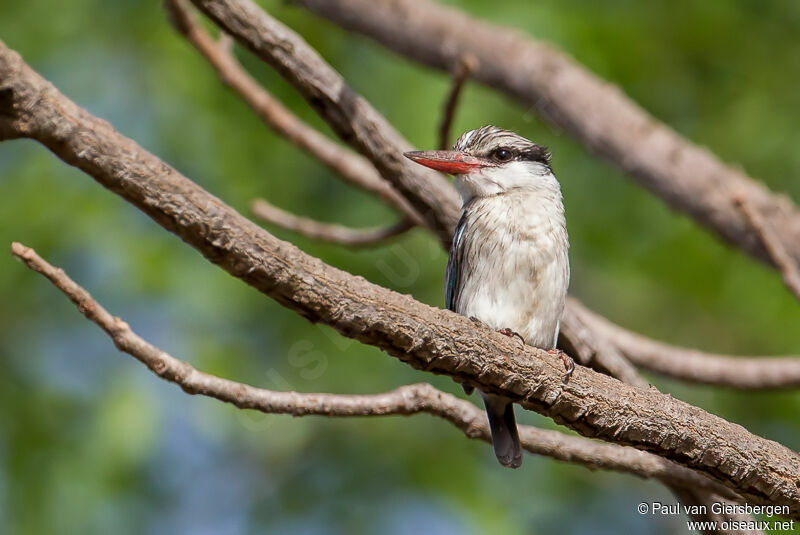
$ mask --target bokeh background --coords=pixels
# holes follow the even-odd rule
[[[683,533],[685,518],[640,516],[635,507],[640,501],[674,501],[658,483],[527,456],[521,471],[501,470],[487,444],[466,440],[456,428],[428,416],[337,420],[260,415],[184,394],[120,352],[52,286],[5,253],[0,260],[0,520],[3,533],[125,534],[360,533]],[[379,351],[307,322],[223,272],[129,205],[30,140],[0,143],[0,245],[22,240],[69,273],[145,338],[205,371],[268,388],[371,394],[421,380],[462,395],[449,379],[418,372]],[[329,171],[264,127],[166,21],[159,2],[131,0],[0,0],[0,38],[70,97],[244,213],[251,199],[262,195],[278,206],[323,220],[361,226],[392,222],[397,217],[376,200],[339,182]],[[800,200],[800,38],[800,2],[696,1],[471,0],[454,3],[485,19],[515,27],[552,42],[625,91],[657,117],[778,190]],[[485,88],[469,85],[457,115],[456,132],[494,122],[553,148],[554,168],[563,185],[572,244],[572,292],[602,314],[627,327],[675,343],[735,354],[787,354],[800,349],[800,309],[775,273],[724,244],[596,158],[563,133],[546,127],[533,112]],[[262,0],[262,5],[298,31],[419,148],[432,148],[449,77],[411,63],[282,1]],[[442,279],[447,256],[422,229],[374,250],[353,251],[270,229],[327,262],[436,306],[443,305]],[[651,377],[660,389],[800,450],[800,399],[795,391],[750,394]],[[254,75],[304,119],[330,132],[290,87],[250,55],[236,51]],[[521,422],[554,428],[549,420],[518,410]]]

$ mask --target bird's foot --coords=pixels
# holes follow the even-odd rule
[[[546,351],[552,355],[560,357],[563,361],[566,369],[566,372],[563,379],[566,384],[571,377],[575,369],[575,363],[573,359],[563,351],[559,349],[551,349]]]
[[[525,341],[523,337],[518,333],[508,328],[503,328],[496,331],[499,333],[509,337],[516,337],[520,340],[523,345],[525,345]]]

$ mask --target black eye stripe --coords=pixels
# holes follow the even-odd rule
[[[546,147],[537,144],[513,132],[490,125],[466,132],[460,137],[454,146],[454,150],[459,150],[500,163],[501,161],[495,158],[495,151],[499,149],[510,150],[513,155],[511,159],[502,161],[504,162],[513,160],[537,162],[549,167],[550,161],[550,154]]]
[[[546,165],[550,165],[550,154],[548,150],[544,147],[539,146],[535,146],[535,148],[529,150],[523,151],[519,154],[519,159],[524,160],[538,162]]]

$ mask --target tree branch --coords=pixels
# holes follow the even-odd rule
[[[575,357],[582,365],[587,366],[616,378],[628,384],[646,389],[649,385],[627,358],[621,354],[614,344],[598,336],[577,313],[582,304],[576,299],[569,297],[568,303],[572,302],[574,306],[566,306],[562,317],[558,343],[559,347]]]
[[[576,300],[570,298],[569,312],[590,329],[592,340],[605,342],[615,348],[636,365],[667,376],[694,382],[727,386],[744,389],[800,388],[800,357],[734,357],[703,352],[695,349],[683,348],[650,339],[618,326],[589,310]]]
[[[424,0],[395,0],[380,2],[369,0],[292,0],[347,29],[369,36],[400,55],[449,72],[463,55],[471,54],[479,61],[473,79],[502,91],[539,111],[546,120],[574,136],[592,152],[609,160],[671,206],[687,214],[725,239],[763,261],[773,262],[761,239],[734,205],[733,193],[745,195],[750,203],[765,217],[792,258],[800,263],[800,212],[788,198],[774,193],[739,170],[723,163],[709,151],[692,143],[650,115],[615,86],[599,78],[553,46],[536,40],[516,30],[475,19],[455,8]]]
[[[769,228],[769,225],[758,211],[750,205],[747,197],[741,195],[733,198],[736,205],[746,217],[752,228],[758,235],[769,254],[772,262],[780,270],[785,284],[798,300],[800,300],[800,268],[795,260],[791,257],[773,229]]]
[[[39,141],[66,162],[85,171],[110,190],[125,198],[222,268],[310,320],[327,324],[346,336],[380,348],[415,368],[447,376],[490,393],[504,396],[583,434],[649,451],[711,476],[754,504],[786,505],[791,517],[800,517],[800,455],[779,444],[748,433],[744,428],[652,389],[635,388],[581,366],[566,385],[562,382],[563,364],[559,358],[516,342],[449,311],[433,308],[337,269],[272,236],[129,139],[73,103],[32,70],[15,53],[0,44],[0,135],[30,137]]]
[[[134,357],[162,379],[176,384],[189,394],[207,396],[233,405],[239,408],[257,410],[265,413],[288,414],[295,416],[319,415],[333,417],[404,415],[427,413],[451,422],[468,437],[491,443],[485,413],[472,404],[424,383],[402,386],[390,392],[372,395],[346,395],[271,391],[232,381],[199,371],[189,364],[152,345],[138,335],[121,319],[113,316],[62,270],[50,265],[33,250],[19,243],[12,243],[12,253],[30,268],[46,277],[76,305],[81,313],[107,333],[118,349]],[[627,447],[607,444],[528,426],[519,426],[523,447],[529,452],[584,466],[591,469],[606,469],[659,480],[667,484],[696,489],[701,488],[735,500],[740,498],[729,489],[703,475],[652,454]]]
[[[327,242],[356,247],[373,246],[399,235],[411,229],[414,225],[407,220],[403,220],[390,226],[361,229],[355,229],[336,224],[324,223],[290,213],[279,208],[262,199],[256,199],[251,204],[251,210],[256,217],[282,228],[287,229],[313,239]]]
[[[453,73],[453,78],[450,91],[444,105],[442,117],[439,129],[439,149],[446,150],[450,148],[450,138],[452,125],[459,100],[464,84],[469,76],[477,67],[477,60],[472,56],[464,56],[459,60]]]
[[[222,28],[265,61],[273,66],[313,104],[318,104],[318,94],[326,92],[334,79],[337,84],[345,84],[340,76],[299,36],[268,15],[252,2],[193,1],[200,9],[214,19]],[[400,169],[392,165],[397,155],[405,150],[405,143],[391,147],[396,135],[382,118],[380,128],[370,133],[379,141],[380,150],[371,155],[373,163],[384,170],[384,177],[404,193],[420,212],[427,214],[438,212],[437,220],[451,231],[455,226],[460,210],[451,208],[458,203],[454,189],[437,173],[430,174],[425,168],[414,166],[409,169]],[[321,115],[333,128],[343,132],[360,131],[368,124],[360,114],[352,114],[347,99],[329,97],[319,110]],[[621,362],[622,358],[607,349],[592,348],[590,362],[597,362],[602,369],[616,371],[625,374],[627,380],[634,381],[635,370]],[[448,249],[451,237],[449,233],[441,242]],[[343,134],[344,139],[358,148],[359,144]],[[565,333],[575,332],[579,327],[572,328],[567,323]],[[437,182],[437,187],[430,190],[430,180]],[[588,351],[587,341],[580,345]],[[472,58],[466,61],[473,64],[476,59]]]
[[[326,92],[328,83],[344,83],[339,75],[317,55],[302,38],[276,21],[249,0],[192,0],[205,12],[234,37],[268,63],[272,65],[312,103],[318,102],[317,94]],[[381,150],[371,153],[372,162],[383,171],[383,176],[400,190],[421,213],[438,212],[437,220],[447,228],[454,228],[459,211],[452,209],[456,193],[436,172],[431,176],[424,168],[417,166],[403,170],[393,167],[396,155],[405,150],[405,143],[391,148],[394,130],[387,134],[382,136],[379,131],[370,131],[380,142]],[[597,339],[583,336],[583,340],[569,340],[565,347],[582,348],[582,353],[576,356],[589,358],[586,362],[608,372],[619,373],[629,381],[633,381],[632,368],[623,362],[623,355],[638,362],[646,361],[646,355],[631,355]],[[363,115],[349,113],[348,99],[326,98],[320,113],[329,124],[340,132],[359,131],[366,126]],[[578,302],[573,299],[568,304],[562,323],[565,337],[586,331],[588,325],[578,320],[578,312],[572,313],[569,307]],[[357,147],[360,143],[343,134],[343,139]],[[440,229],[438,233],[444,246],[449,248],[449,238],[444,240]],[[686,374],[686,380],[698,380],[693,374]],[[433,189],[429,188],[431,179],[439,184]],[[376,8],[365,6],[367,12]],[[485,66],[482,62],[476,72]],[[347,0],[352,3],[361,0]],[[377,113],[370,109],[370,115]]]
[[[342,139],[370,160],[384,178],[413,205],[443,244],[448,247],[460,206],[458,198],[452,188],[441,174],[414,164],[404,157],[402,153],[413,148],[368,102],[350,88],[339,74],[332,68],[298,35],[265,14],[258,6],[251,2],[222,3],[193,0],[195,6],[212,18],[223,15],[227,22],[220,25],[224,30],[283,75],[312,105]],[[442,204],[435,210],[428,210],[428,199],[438,199]]]
[[[377,196],[383,201],[397,209],[417,225],[425,225],[424,220],[417,210],[385,180],[378,173],[373,166],[363,157],[332,141],[296,116],[257,82],[240,64],[224,40],[216,41],[202,27],[189,12],[183,0],[164,0],[164,6],[174,27],[194,46],[216,71],[223,83],[235,91],[253,110],[265,124],[300,148],[306,151],[348,182]]]

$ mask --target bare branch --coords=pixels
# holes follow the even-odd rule
[[[788,506],[790,517],[800,517],[800,455],[784,446],[749,433],[744,428],[653,389],[635,388],[581,366],[566,385],[562,382],[563,364],[559,358],[519,343],[452,312],[431,307],[330,266],[271,235],[130,140],[65,97],[24,63],[19,55],[0,44],[0,133],[35,138],[66,162],[80,168],[104,186],[123,197],[226,271],[310,320],[327,324],[342,334],[377,347],[417,369],[450,376],[457,381],[506,397],[585,435],[650,451],[684,466],[706,473],[752,503]],[[252,18],[260,11],[247,11]]]
[[[753,229],[758,235],[769,254],[772,262],[780,270],[785,284],[798,300],[800,300],[800,268],[797,263],[787,251],[783,244],[774,231],[755,208],[751,206],[747,198],[743,195],[734,196],[734,202],[745,216]]]
[[[574,302],[574,306],[566,306],[562,319],[559,337],[559,347],[576,357],[581,364],[607,374],[631,385],[645,388],[649,386],[648,382],[643,378],[629,360],[618,351],[615,345],[600,337],[587,325],[576,312],[583,306],[575,299],[570,297],[570,302]]]
[[[774,193],[738,169],[727,166],[707,150],[692,143],[650,115],[615,86],[599,78],[553,46],[536,40],[520,31],[474,19],[456,8],[425,0],[394,0],[390,2],[376,2],[372,0],[292,0],[348,29],[369,36],[393,51],[424,64],[449,72],[463,54],[471,54],[479,61],[473,79],[504,92],[539,111],[550,123],[571,134],[594,153],[609,160],[675,209],[685,212],[723,238],[762,260],[772,261],[760,238],[731,201],[731,192],[742,193],[767,220],[792,258],[800,263],[800,211],[787,197]]]
[[[601,340],[615,348],[636,365],[669,376],[689,381],[747,389],[795,388],[800,386],[800,357],[738,357],[708,353],[693,349],[677,347],[651,339],[627,330],[590,311],[575,299],[570,299],[569,312],[590,329],[592,341]]]
[[[311,102],[319,102],[318,94],[327,91],[326,86],[332,83],[343,84],[341,77],[315,53],[301,37],[282,25],[250,2],[231,2],[197,1],[197,5],[227,31],[268,63],[275,66]],[[384,169],[384,176],[404,193],[421,212],[428,214],[435,212],[439,214],[437,221],[450,229],[455,227],[459,211],[452,209],[456,192],[446,183],[429,190],[429,180],[442,182],[440,174],[432,176],[421,166],[399,169],[393,165],[396,155],[405,150],[403,144],[388,148],[396,134],[382,120],[380,129],[369,131],[378,141],[379,150],[374,152],[371,157],[376,166]],[[345,131],[360,131],[366,121],[361,115],[351,113],[346,100],[327,96],[322,115],[334,128]],[[636,373],[608,348],[601,350],[594,348],[590,354],[595,358],[590,362],[611,361],[600,365],[601,369],[622,373],[628,381],[643,383]],[[565,334],[576,332],[582,327],[570,328],[569,318],[565,318]],[[466,56],[467,68],[477,68],[474,57]],[[342,136],[358,148],[358,141],[352,136]],[[450,237],[440,240],[445,247],[449,247]],[[277,47],[275,43],[291,44],[291,46]],[[381,129],[389,128],[385,135]]]
[[[632,385],[640,387],[647,387],[648,383],[625,356],[620,351],[613,342],[599,335],[580,313],[589,311],[573,298],[569,298],[568,305],[565,309],[559,339],[559,346],[578,358],[581,363]],[[697,505],[702,507],[691,507],[686,510],[688,516],[699,522],[725,521],[713,514],[714,507],[728,500],[715,492],[673,484],[666,484],[677,498],[687,506]],[[731,534],[746,533],[761,533],[758,531],[741,531],[735,529],[717,531]],[[736,518],[743,522],[754,521],[754,516],[747,514],[743,514]]]
[[[227,20],[220,26],[235,39],[273,67],[307,99],[321,116],[343,140],[369,159],[385,179],[414,206],[443,244],[448,248],[460,205],[458,197],[443,175],[412,163],[401,154],[413,148],[366,100],[350,88],[339,74],[332,68],[297,34],[268,16],[253,2],[220,3],[192,0],[193,4],[213,19],[220,16]],[[435,210],[429,210],[430,199],[436,199],[440,203]]]
[[[417,195],[416,200],[418,205],[427,206],[424,202],[420,203],[420,199],[423,199],[427,196],[418,194],[420,189],[424,190],[424,188],[418,188],[412,183],[410,189]],[[441,204],[437,207],[443,214],[447,214],[447,202]],[[595,354],[599,356],[606,354],[611,354],[611,351],[603,351],[601,352]],[[436,203],[439,199],[435,197],[430,197],[431,200],[427,201]],[[595,360],[600,360],[599,358],[595,357]],[[621,363],[621,359],[616,359],[619,360]],[[448,219],[445,216],[444,219]],[[612,368],[607,368],[610,370]]]
[[[83,288],[72,280],[64,271],[51,265],[30,248],[15,242],[11,252],[30,268],[46,277],[76,305],[81,313],[107,333],[118,349],[134,357],[161,378],[178,385],[187,393],[208,396],[244,409],[254,409],[265,413],[288,414],[295,416],[319,415],[333,417],[404,415],[428,413],[451,422],[468,437],[491,442],[485,413],[469,402],[439,390],[426,383],[403,386],[386,393],[371,395],[349,395],[271,391],[232,381],[199,371],[189,364],[152,345],[138,335],[121,319],[110,314]],[[586,466],[591,469],[607,469],[659,480],[668,484],[691,488],[702,488],[735,500],[740,498],[729,489],[703,475],[652,454],[627,447],[607,444],[528,426],[520,426],[521,439],[525,449],[532,453]]]
[[[317,240],[344,245],[357,247],[372,246],[382,243],[411,229],[414,225],[407,220],[403,220],[393,225],[388,226],[363,229],[355,229],[340,225],[320,222],[307,218],[301,217],[281,209],[262,199],[256,199],[251,204],[251,210],[256,217],[275,225]]]
[[[452,125],[459,100],[464,84],[470,75],[477,67],[477,60],[474,56],[468,55],[461,58],[457,64],[453,74],[452,85],[444,106],[442,117],[439,129],[439,146],[442,151],[450,148],[450,138]]]
[[[183,0],[165,0],[164,4],[173,26],[194,46],[211,65],[224,83],[235,91],[255,112],[265,124],[294,144],[315,157],[349,183],[376,195],[383,201],[397,209],[417,225],[425,225],[424,220],[417,210],[385,180],[366,159],[329,139],[314,128],[302,121],[261,86],[239,63],[232,51],[233,40],[223,32],[217,42],[210,36],[188,11]]]
[[[275,65],[286,78],[297,86],[307,99],[316,102],[318,92],[326,92],[324,80],[344,84],[341,78],[298,36],[270,17],[249,0],[192,0],[197,4],[231,34],[269,63]],[[398,145],[392,150],[388,147],[394,134],[380,135],[380,130],[371,130],[370,134],[380,141],[381,150],[374,152],[371,157],[377,167],[384,169],[383,176],[398,187],[420,211],[427,214],[438,212],[437,221],[452,229],[456,223],[458,211],[450,208],[455,192],[447,183],[428,190],[429,180],[441,181],[441,176],[436,175],[432,178],[418,174],[418,169],[399,170],[391,164],[406,145]],[[622,361],[624,357],[646,366],[644,356],[629,353],[616,346],[585,337],[581,340],[570,340],[570,346],[583,348],[584,356],[591,356],[589,363],[608,373],[620,374],[628,381],[634,381],[631,367]],[[323,116],[331,125],[344,131],[360,131],[364,121],[363,115],[347,113],[346,101],[327,96]],[[585,331],[586,327],[570,309],[577,302],[573,299],[569,303],[562,323],[566,337]],[[400,31],[399,39],[406,39],[406,29],[393,29],[392,32]],[[726,384],[719,375],[719,382],[712,377],[709,381],[718,384]],[[361,0],[347,0],[347,5],[360,4]],[[691,374],[684,376],[687,380],[700,380]],[[376,8],[371,4],[364,8],[368,13]],[[505,60],[497,57],[498,65],[503,65]],[[482,62],[476,71],[480,72],[485,66]],[[449,248],[449,239],[442,244]],[[444,9],[432,5],[433,10]],[[292,46],[274,46],[278,43]],[[349,143],[353,139],[343,136]],[[415,19],[414,24],[423,24]]]

